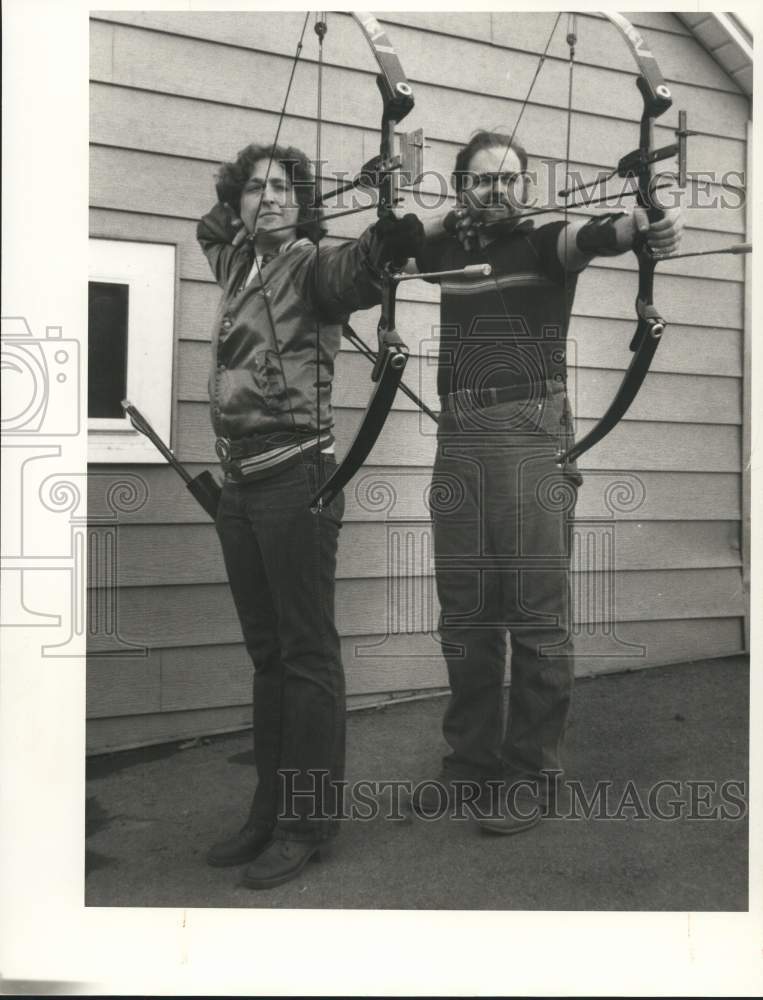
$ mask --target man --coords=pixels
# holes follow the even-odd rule
[[[449,806],[459,797],[476,800],[476,817],[485,831],[512,834],[536,824],[548,785],[542,778],[561,771],[561,750],[573,683],[573,650],[570,632],[569,531],[581,477],[573,464],[560,469],[557,456],[572,444],[571,416],[566,393],[566,335],[578,275],[595,256],[626,253],[643,232],[656,255],[674,251],[682,225],[676,210],[650,226],[643,210],[585,220],[556,221],[536,228],[523,214],[527,198],[527,155],[519,143],[500,133],[478,132],[457,157],[454,175],[458,210],[426,224],[426,242],[416,261],[420,272],[450,270],[474,263],[490,263],[493,276],[479,279],[442,279],[438,384],[441,412],[431,494],[437,590],[442,608],[440,629],[451,691],[442,729],[451,751],[443,760],[443,778]],[[429,816],[445,806],[442,792],[430,784],[413,807]],[[508,723],[504,726],[503,697],[507,628],[512,641]]]
[[[197,238],[223,291],[213,333],[209,388],[212,422],[225,477],[216,525],[245,644],[255,667],[253,695],[254,749],[258,780],[248,819],[239,833],[211,847],[206,860],[217,867],[251,862],[242,879],[249,888],[266,889],[294,878],[335,833],[340,806],[336,783],[343,780],[345,745],[345,691],[339,639],[333,618],[337,542],[345,504],[341,494],[318,517],[309,510],[309,499],[335,468],[330,390],[343,325],[352,311],[379,303],[378,269],[392,255],[415,253],[394,218],[375,225],[356,241],[333,247],[315,247],[321,232],[311,165],[299,149],[251,145],[221,167],[217,182],[218,202],[198,225]]]

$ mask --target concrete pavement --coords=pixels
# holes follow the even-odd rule
[[[265,893],[238,886],[240,869],[212,869],[203,862],[207,847],[226,832],[234,832],[244,819],[255,779],[249,734],[212,738],[180,750],[176,745],[91,758],[88,763],[86,904],[96,906],[461,909],[520,910],[742,910],[747,908],[747,814],[735,781],[747,789],[748,665],[743,657],[734,657],[582,680],[577,683],[566,751],[566,780],[575,781],[590,800],[598,782],[609,782],[593,810],[603,818],[582,818],[582,800],[573,789],[562,798],[558,813],[569,816],[574,804],[579,818],[548,818],[530,831],[507,838],[483,834],[471,820],[376,819],[347,821],[328,859],[308,866],[295,881]],[[351,713],[348,719],[348,781],[407,780],[414,783],[436,776],[444,746],[440,732],[443,698]],[[656,789],[657,782],[679,782]]]

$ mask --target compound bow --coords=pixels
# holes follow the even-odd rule
[[[608,434],[625,415],[644,381],[666,325],[653,301],[654,274],[657,261],[650,251],[645,237],[638,237],[634,248],[638,263],[638,290],[636,300],[637,327],[629,346],[633,357],[617,392],[604,414],[592,429],[572,447],[562,452],[558,459],[560,466],[573,462]],[[623,178],[635,177],[637,183],[636,202],[646,210],[650,223],[660,219],[664,213],[653,201],[653,163],[676,153],[676,145],[653,151],[653,122],[672,106],[672,97],[653,54],[647,47],[642,36],[622,14],[602,12],[622,34],[637,65],[639,73],[636,83],[642,99],[642,108],[638,149],[619,160],[617,175]],[[579,188],[563,191],[565,198]]]
[[[687,129],[685,112],[679,113],[679,127],[675,131],[678,142],[658,149],[653,149],[653,122],[672,106],[672,97],[655,57],[640,32],[620,13],[601,12],[619,32],[627,44],[638,70],[636,84],[642,100],[638,148],[621,158],[614,171],[590,184],[579,184],[560,191],[566,223],[569,208],[610,200],[608,196],[570,205],[568,199],[574,193],[603,183],[615,176],[636,179],[635,196],[638,204],[646,210],[650,222],[658,221],[664,213],[655,200],[655,192],[666,184],[655,184],[652,164],[678,154],[679,187],[684,187],[686,179],[686,138],[693,133]],[[657,257],[650,250],[646,236],[638,236],[633,248],[638,262],[638,290],[636,300],[637,327],[629,346],[633,356],[615,396],[602,416],[588,433],[571,447],[558,453],[558,464],[563,467],[576,460],[606,436],[625,415],[643,384],[667,324],[654,303],[653,293],[655,268],[659,260],[723,253],[736,254],[751,252],[751,244],[743,243],[716,250]],[[577,38],[574,14],[570,14],[567,41],[569,49],[569,75],[566,152],[566,175],[569,180],[571,110],[572,106],[572,79]],[[559,13],[552,28],[511,135],[513,139],[546,57],[561,15]],[[526,212],[531,215],[559,210],[559,205]]]
[[[396,329],[395,312],[398,273],[392,264],[386,264],[378,276],[381,288],[381,310],[377,328],[378,344],[371,377],[375,385],[361,423],[345,456],[332,475],[310,498],[310,508],[319,514],[336,496],[355,474],[367,457],[382,430],[401,382],[409,351]],[[378,220],[392,216],[398,200],[400,158],[395,155],[394,144],[395,126],[407,116],[414,107],[413,91],[385,31],[371,13],[352,13],[375,57],[379,70],[376,80],[382,100],[379,155],[366,164],[354,182],[339,187],[333,194],[355,186],[375,187],[378,191],[376,207]],[[316,157],[316,173],[320,168],[321,86],[323,42],[327,29],[326,20],[318,19],[314,28],[320,40],[318,96],[318,153]],[[275,149],[284,116],[308,18],[308,11],[293,61],[290,77],[273,144]],[[320,421],[320,392],[327,384],[320,380],[320,321],[316,323],[316,372],[317,414]],[[273,318],[267,308],[276,353],[281,361]],[[365,210],[354,208],[329,215],[329,219]],[[317,191],[316,203],[319,207],[325,199]],[[253,241],[254,232],[247,238]]]
[[[360,426],[342,462],[311,499],[311,508],[318,512],[328,505],[356,473],[372,449],[388,416],[402,378],[408,356],[408,350],[396,329],[395,314],[397,282],[393,266],[387,263],[381,272],[381,310],[377,328],[378,350],[371,376],[375,386]],[[398,196],[399,162],[394,153],[394,128],[414,107],[413,91],[385,32],[371,13],[352,13],[359,25],[375,56],[380,69],[376,82],[383,102],[379,159],[376,165],[378,192],[377,217],[381,219],[393,215]]]

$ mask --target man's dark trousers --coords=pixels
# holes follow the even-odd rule
[[[440,633],[452,692],[442,728],[451,750],[442,763],[446,778],[469,780],[536,778],[545,770],[558,770],[573,684],[573,649],[570,628],[569,548],[579,476],[576,470],[563,472],[555,462],[560,449],[569,439],[569,411],[564,394],[551,387],[543,398],[497,404],[481,410],[448,412],[441,415],[430,503],[434,530],[436,580],[441,608]],[[508,629],[511,639],[511,678],[508,721],[504,727],[504,685]]]

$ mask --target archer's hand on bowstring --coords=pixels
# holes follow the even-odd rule
[[[230,243],[236,249],[244,243],[250,234],[246,227],[237,210],[227,201],[219,201],[227,214],[227,224],[233,233]],[[221,195],[218,190],[218,197]]]
[[[473,192],[463,197],[455,209],[447,213],[441,224],[448,234],[457,238],[467,252],[471,252],[479,246],[479,238],[481,233],[494,236],[501,232],[511,232],[522,220],[521,205],[512,203],[508,198],[500,198],[484,205]]]
[[[226,232],[225,241],[229,243],[235,248],[238,248],[246,239],[249,234],[242,219],[241,219],[237,210],[227,201],[222,199],[219,188],[217,192],[218,198],[218,204],[222,209],[221,213],[217,210],[220,216],[220,220]]]
[[[478,231],[481,227],[481,223],[477,215],[466,206],[460,206],[446,215],[442,223],[444,229],[448,234],[457,238],[468,253],[478,245]]]

